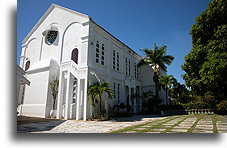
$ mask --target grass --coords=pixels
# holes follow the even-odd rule
[[[218,120],[217,119],[217,115],[212,115],[211,117],[213,125],[213,133],[218,133],[218,131],[216,123]]]
[[[205,115],[206,114],[202,114],[194,115],[193,113],[193,116],[197,118],[196,122],[191,126],[192,127],[188,129],[187,133],[192,133],[192,132],[195,128],[198,123]],[[191,114],[191,116],[192,116],[192,115]]]
[[[171,116],[167,117],[164,119],[157,120],[152,122],[148,122],[141,124],[129,127],[119,130],[111,132],[112,133],[123,133],[128,131],[132,131],[136,133],[156,132],[163,133],[167,133],[171,132],[172,129],[180,124],[189,118],[196,118],[196,120],[190,127],[182,128],[187,130],[187,131],[183,133],[193,133],[194,129],[195,131],[196,126],[200,120],[207,121],[212,121],[213,128],[211,129],[207,129],[207,131],[211,131],[214,133],[218,133],[218,129],[216,124],[217,122],[218,121],[224,123],[226,123],[226,118],[227,116],[223,116],[214,114],[211,115],[207,114],[193,114],[189,115],[183,115]],[[172,125],[166,126],[162,125],[171,121],[175,121],[176,118],[176,123],[172,122]],[[137,128],[141,128],[142,129],[137,129]],[[205,128],[204,131],[206,131]],[[178,133],[177,131],[176,133]]]

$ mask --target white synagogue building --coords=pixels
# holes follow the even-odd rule
[[[107,95],[104,95],[103,107],[107,112],[112,109],[114,105],[122,103],[127,104],[132,106],[132,112],[137,113],[141,111],[142,107],[142,99],[138,98],[132,98],[132,94],[138,94],[150,90],[155,91],[153,79],[154,72],[152,68],[148,66],[142,66],[137,69],[137,63],[143,58],[122,42],[93,21],[89,16],[54,4],[53,3],[28,34],[22,42],[22,51],[20,59],[20,67],[26,72],[25,76],[28,81],[30,81],[30,85],[21,85],[19,92],[18,110],[20,115],[38,117],[48,118],[52,109],[53,103],[52,93],[50,88],[50,84],[56,76],[59,80],[59,89],[56,103],[57,111],[56,119],[67,119],[86,120],[98,111],[98,104],[95,108],[90,105],[89,98],[87,94],[88,88],[95,83],[107,81],[110,83],[110,87],[114,90],[114,99],[107,99]],[[165,93],[163,90],[159,92],[162,100],[162,104],[167,104]]]

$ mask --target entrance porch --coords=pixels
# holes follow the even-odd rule
[[[88,72],[87,67],[81,68],[79,68],[77,64],[74,63],[76,62],[70,61],[68,62],[61,63],[59,81],[58,101],[57,102],[57,119],[61,119],[63,118],[67,120],[67,119],[86,120],[88,117],[88,108],[87,96]]]

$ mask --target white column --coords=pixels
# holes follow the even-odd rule
[[[87,95],[88,97],[87,92],[87,88],[88,84],[86,83],[88,83],[88,79],[86,78],[85,77],[84,91],[84,111],[83,120],[86,121],[87,117],[87,108],[88,104],[87,103],[87,97],[88,99]]]
[[[80,114],[80,79],[77,79],[77,101],[76,114],[76,120],[79,120]]]
[[[64,75],[62,71],[60,71],[59,82],[58,96],[57,107],[57,119],[61,119],[62,117],[62,105],[63,97],[64,83]]]
[[[71,85],[70,79],[71,81],[71,74],[68,70],[68,74],[66,75],[68,75],[67,79],[66,90],[66,96],[65,111],[65,119],[69,119],[70,117],[70,111],[71,97],[70,98],[71,95],[69,94],[73,92],[70,92],[71,88],[69,87],[71,87],[70,83]]]

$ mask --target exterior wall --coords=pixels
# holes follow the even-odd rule
[[[27,73],[27,77],[31,82],[30,86],[26,86],[25,89],[23,104],[21,108],[21,115],[33,116],[42,117],[49,117],[50,110],[52,109],[52,94],[50,88],[50,82],[52,82],[53,78],[58,76],[59,72],[59,68],[53,67],[51,65],[44,67],[30,71]]]
[[[135,70],[134,66],[139,62],[140,58],[139,56],[135,54],[132,50],[128,48],[116,39],[110,35],[101,28],[94,23],[90,21],[89,38],[88,57],[89,77],[89,85],[91,85],[96,82],[99,81],[106,81],[110,82],[110,86],[113,90],[114,88],[114,82],[115,84],[116,93],[116,97],[117,98],[113,99],[106,100],[105,105],[106,109],[108,107],[113,107],[113,105],[118,104],[118,103],[117,99],[118,95],[117,85],[120,84],[119,92],[120,91],[119,103],[123,103],[126,104],[127,102],[127,98],[128,94],[126,94],[126,78],[129,77],[133,80],[138,81],[138,85],[134,84],[130,86],[136,88],[136,86],[140,86],[139,84],[141,83],[139,79],[135,79]],[[116,55],[119,54],[119,72],[117,69],[117,63],[115,60],[115,69],[113,69],[113,51],[114,50]],[[102,65],[100,61],[101,59],[101,49],[103,43],[104,45],[104,50],[105,56],[104,65]],[[126,73],[126,67],[125,69],[126,62],[126,58],[131,61],[130,62],[130,75]],[[99,63],[96,62],[96,46],[97,40],[99,43]],[[98,111],[98,107],[90,109],[94,111],[95,112]],[[117,56],[114,57],[117,58]],[[92,111],[91,112],[92,115]]]
[[[30,74],[27,78],[32,82],[31,85],[25,88],[24,100],[22,110],[22,115],[33,115],[41,117],[45,117],[46,101],[48,90],[49,75],[49,71],[42,71],[44,72]]]
[[[60,65],[65,62],[71,61],[71,53],[74,48],[77,48],[79,52],[78,61],[78,67],[86,67],[87,63],[87,59],[88,35],[89,28],[88,17],[80,14],[66,10],[57,6],[52,5],[44,15],[41,19],[42,21],[40,24],[38,21],[38,27],[32,30],[32,34],[27,38],[23,41],[22,50],[20,61],[20,66],[25,70],[25,65],[27,61],[30,61],[30,67],[34,67],[38,63],[45,61],[49,59],[53,59],[57,61],[57,65]],[[49,113],[52,108],[52,96],[50,90],[49,82],[51,81],[53,75],[58,76],[59,74],[59,70],[55,70],[52,68],[48,69],[47,67],[36,67],[34,71],[31,72],[29,67],[27,77],[31,82],[31,86],[25,88],[24,100],[22,108],[22,115],[34,116],[43,117],[49,117]],[[42,33],[46,30],[52,27],[57,28],[58,32],[58,36],[56,40],[53,44],[49,45],[45,43],[45,37]],[[50,8],[53,9],[49,12],[48,12]]]
[[[155,84],[153,80],[154,72],[151,67],[147,65],[142,65],[144,66],[139,67],[139,77],[142,81],[143,91],[144,92],[151,90],[155,95]]]
[[[39,26],[25,42],[22,46],[21,63],[20,65],[23,69],[27,60],[25,59],[30,60],[32,66],[36,62],[50,58],[56,59],[58,63],[70,60],[71,52],[74,48],[78,48],[79,52],[79,62],[86,66],[86,61],[87,57],[86,54],[87,48],[83,45],[82,41],[88,36],[88,24],[85,22],[88,22],[88,18],[82,17],[73,13],[57,7],[55,7],[48,15]],[[45,30],[51,28],[51,26],[55,26],[59,32],[57,40],[51,45],[47,45],[45,42],[45,38],[42,34]]]
[[[59,76],[59,80],[58,109],[57,118],[63,118],[67,119],[76,117],[77,120],[90,118],[95,113],[99,111],[99,107],[93,108],[88,101],[87,91],[88,87],[98,81],[99,82],[108,81],[113,90],[115,84],[115,97],[111,100],[107,100],[107,96],[105,93],[103,106],[108,112],[114,105],[122,103],[128,104],[133,106],[133,112],[139,112],[140,105],[140,101],[131,99],[131,96],[136,93],[152,89],[154,93],[153,72],[149,66],[142,67],[137,70],[136,66],[141,57],[128,47],[96,24],[86,16],[58,6],[51,6],[52,10],[46,14],[41,18],[42,22],[38,23],[39,25],[24,41],[22,47],[22,52],[20,61],[20,65],[24,70],[26,61],[30,61],[30,64],[33,69],[29,68],[27,78],[31,81],[31,85],[25,88],[24,102],[22,108],[22,115],[36,116],[41,117],[49,117],[49,113],[52,108],[52,97],[49,84],[52,80],[53,75]],[[55,27],[59,33],[55,42],[51,45],[47,45],[45,42],[45,37],[41,34],[46,30],[51,28]],[[72,99],[73,82],[74,78],[77,78],[77,102],[73,104]],[[71,54],[73,49],[78,48],[78,64],[77,64],[71,60]],[[96,46],[97,40],[99,43],[99,63],[96,62]],[[117,59],[117,55],[119,55],[119,62],[115,61],[115,70],[113,67],[113,51],[115,51],[115,59]],[[41,66],[36,65],[49,59],[51,59],[49,65]],[[101,62],[102,45],[104,45],[104,66]],[[55,66],[51,64],[52,60],[56,61]],[[76,115],[72,113],[72,110],[76,111]],[[117,68],[117,62],[119,65],[119,71]]]

